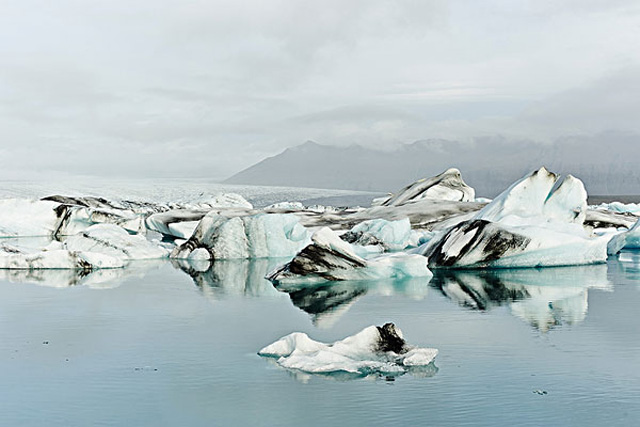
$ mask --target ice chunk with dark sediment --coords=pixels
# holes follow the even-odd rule
[[[74,270],[90,270],[104,268],[122,268],[125,264],[121,258],[106,254],[86,251],[71,251],[66,249],[58,242],[54,242],[48,247],[40,249],[26,248],[10,245],[5,243],[0,245],[0,269],[17,270],[71,269]]]
[[[558,187],[558,176],[542,168],[515,183],[470,219],[442,232],[440,236],[432,239],[421,252],[429,258],[429,267],[471,268],[496,267],[533,267],[589,264],[607,261],[607,244],[612,236],[598,236],[585,229],[584,224],[587,211],[587,195],[581,180],[568,175]]]
[[[70,251],[99,253],[126,260],[155,259],[168,257],[169,251],[155,242],[149,241],[145,236],[131,234],[121,227],[113,224],[96,224],[89,227],[85,230],[75,235],[67,237],[63,243],[64,248]]]
[[[454,168],[450,168],[439,175],[429,178],[419,180],[409,185],[395,194],[393,194],[384,199],[378,199],[375,204],[385,206],[400,206],[409,203],[425,199],[456,201],[463,201],[461,202],[473,201],[475,197],[475,190],[467,185],[463,180],[460,171]]]
[[[327,374],[346,373],[358,377],[374,374],[382,374],[399,375],[409,372],[415,368],[431,365],[438,353],[437,349],[415,347],[408,345],[404,339],[401,331],[392,323],[388,323],[383,326],[370,326],[356,334],[331,344],[327,344],[312,340],[307,334],[298,332],[288,335],[265,347],[258,352],[260,356],[277,358],[277,364],[288,369],[315,374]]]
[[[373,280],[393,278],[420,277],[427,277],[432,275],[427,266],[427,260],[422,255],[401,253],[379,256],[368,259],[358,256],[352,246],[340,238],[338,234],[325,227],[313,234],[312,243],[299,252],[291,261],[268,274],[267,278],[277,285],[287,283],[317,283],[327,281],[360,280]]]
[[[298,218],[292,214],[253,214],[230,217],[217,211],[212,211],[201,219],[191,237],[187,241],[175,248],[171,255],[172,258],[181,259],[193,258],[194,252],[201,247],[208,252],[211,259],[232,259],[278,257],[292,256],[309,242],[309,233],[307,229],[299,224]],[[199,251],[197,256],[201,260],[203,251]]]

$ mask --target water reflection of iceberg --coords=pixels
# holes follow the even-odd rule
[[[391,296],[401,295],[418,300],[425,298],[429,288],[427,282],[424,278],[410,278],[399,280],[359,281],[351,281],[329,282],[317,285],[291,286],[278,286],[279,291],[288,293],[293,304],[310,315],[315,326],[322,328],[328,328],[334,325],[337,320],[348,311],[351,306],[359,299],[366,294],[372,295]]]
[[[158,268],[163,264],[164,260],[146,260],[131,262],[126,268],[112,269],[84,270],[60,269],[48,269],[20,270],[0,269],[0,281],[5,281],[15,283],[27,283],[50,287],[63,288],[80,285],[96,289],[109,289],[118,287],[124,280],[136,277],[143,277],[151,269]]]
[[[575,324],[584,320],[588,309],[588,288],[609,289],[613,288],[607,277],[607,265],[598,265],[575,267],[563,267],[536,269],[516,269],[469,271],[437,271],[430,284],[439,290],[446,296],[464,306],[479,310],[488,310],[497,305],[509,305],[512,313],[543,332],[563,324]]]
[[[271,283],[264,278],[267,273],[281,263],[282,259],[272,259],[264,258],[262,259],[222,260],[211,261],[171,260],[173,265],[186,273],[193,279],[194,283],[208,299],[217,300],[231,296],[263,296],[276,293]]]
[[[610,273],[611,271],[618,277],[622,277],[633,283],[640,281],[640,250],[624,250],[619,253],[616,258],[610,259],[609,264]]]

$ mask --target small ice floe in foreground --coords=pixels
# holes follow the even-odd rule
[[[307,246],[295,256],[293,260],[268,274],[266,278],[276,285],[291,283],[309,284],[329,281],[358,280],[400,279],[410,277],[428,277],[432,275],[427,266],[427,259],[421,255],[401,253],[379,256],[367,259],[358,256],[351,245],[340,238],[340,236],[326,226],[314,233],[311,239],[313,243]]]
[[[296,332],[286,336],[259,351],[260,356],[277,358],[276,362],[279,366],[296,371],[314,374],[348,374],[355,378],[376,374],[394,376],[410,373],[415,369],[418,375],[424,375],[424,368],[431,365],[433,374],[436,370],[432,363],[438,353],[438,349],[414,347],[407,345],[400,330],[392,323],[388,323],[383,326],[369,326],[356,334],[331,344],[327,344],[312,340],[304,333]]]

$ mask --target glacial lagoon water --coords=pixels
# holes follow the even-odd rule
[[[223,261],[209,267],[180,265],[169,261],[136,262],[124,270],[101,270],[84,276],[68,271],[0,271],[0,426],[297,426],[301,425],[568,426],[634,426],[640,421],[640,252],[627,251],[602,266],[447,273],[439,272],[431,279],[330,284],[288,292],[279,291],[263,278],[266,272],[286,260]],[[370,325],[392,321],[401,328],[409,344],[440,349],[434,367],[395,378],[375,377],[314,376],[285,370],[256,354],[260,348],[291,332],[300,331],[319,341],[331,342],[353,334]],[[85,183],[83,188],[37,183],[3,185],[3,197],[43,196],[51,193],[113,195],[172,199],[179,195],[187,197],[206,192],[238,191],[259,207],[280,200],[355,200],[353,195],[322,190],[239,188],[192,181],[175,186],[124,183],[120,186]],[[355,194],[366,200],[371,194]]]
[[[603,266],[436,274],[433,279],[392,282],[335,283],[289,293],[279,291],[261,277],[281,260],[224,261],[203,272],[168,262],[138,262],[126,270],[82,277],[59,271],[33,273],[4,271],[0,276],[0,425],[17,426],[147,425],[151,426],[324,425],[635,426],[640,417],[640,253],[626,251]],[[434,369],[394,378],[372,377],[354,379],[289,372],[255,353],[262,347],[291,332],[299,330],[327,343],[348,336],[371,324],[380,325],[388,321],[396,322],[410,344],[439,348]]]

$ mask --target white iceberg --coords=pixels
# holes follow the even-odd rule
[[[199,211],[179,209],[169,211],[153,214],[146,218],[145,223],[147,229],[158,232],[166,236],[182,239],[186,239],[190,238],[201,220],[209,211]]]
[[[183,259],[190,258],[193,251],[199,248],[205,248],[209,253],[211,259],[232,259],[278,257],[289,257],[294,255],[309,242],[309,232],[305,227],[301,226],[297,217],[292,214],[263,214],[229,217],[216,211],[212,211],[202,218],[189,240],[175,248],[171,255],[172,258]],[[201,252],[197,258],[202,259]]]
[[[558,176],[542,168],[515,183],[475,215],[472,219],[458,224],[431,241],[422,249],[422,253],[429,258],[429,267],[474,268],[496,267],[501,268],[579,265],[605,262],[607,258],[607,245],[611,236],[599,236],[589,232],[583,226],[587,209],[587,195],[582,182],[569,174],[557,188]]]
[[[420,232],[412,229],[408,217],[400,220],[390,221],[379,219],[363,221],[341,236],[342,239],[352,244],[362,246],[380,246],[383,251],[400,251],[412,247],[416,247],[430,239],[431,232]]]
[[[624,203],[616,201],[608,203],[603,203],[596,206],[591,207],[596,210],[601,210],[614,212],[619,213],[628,213],[632,214],[636,216],[640,216],[640,204],[636,203]]]
[[[640,219],[628,230],[620,232],[611,231],[614,235],[609,242],[608,249],[610,255],[615,255],[623,249],[640,249]]]
[[[416,181],[398,192],[384,199],[377,199],[373,202],[378,205],[387,206],[399,206],[421,200],[425,199],[455,201],[459,201],[463,202],[474,201],[475,195],[475,190],[467,185],[462,179],[460,171],[453,167],[438,175],[430,178],[426,178]]]
[[[412,368],[430,365],[438,354],[438,350],[431,348],[420,348],[407,345],[399,328],[390,322],[381,327],[371,326],[354,335],[331,344],[327,344],[312,340],[308,335],[298,332],[286,336],[259,351],[260,356],[277,358],[277,364],[288,369],[315,374],[325,374],[346,373],[358,377],[376,374],[400,375],[411,371]]]
[[[55,232],[59,220],[55,210],[58,204],[50,201],[45,201],[25,199],[2,199],[0,202],[0,237],[39,236],[51,236]]]
[[[163,258],[169,256],[169,251],[157,243],[149,241],[144,235],[137,235],[129,234],[124,228],[111,224],[96,224],[89,227],[85,230],[75,235],[67,237],[63,243],[63,247],[69,251],[80,252],[100,253],[125,260],[135,260]]]
[[[121,258],[112,256],[107,254],[85,251],[71,251],[63,248],[59,242],[53,242],[49,247],[38,249],[25,248],[3,244],[0,245],[0,269],[21,270],[60,269],[85,270],[90,270],[104,268],[120,268],[124,266],[124,262]]]
[[[276,284],[298,283],[302,284],[319,283],[327,281],[398,279],[410,277],[430,277],[431,273],[427,266],[427,259],[421,255],[401,253],[379,256],[369,259],[365,259],[359,256],[351,245],[340,238],[338,234],[326,227],[315,232],[311,238],[313,243],[306,247],[295,256],[293,260],[268,274],[266,278]]]

